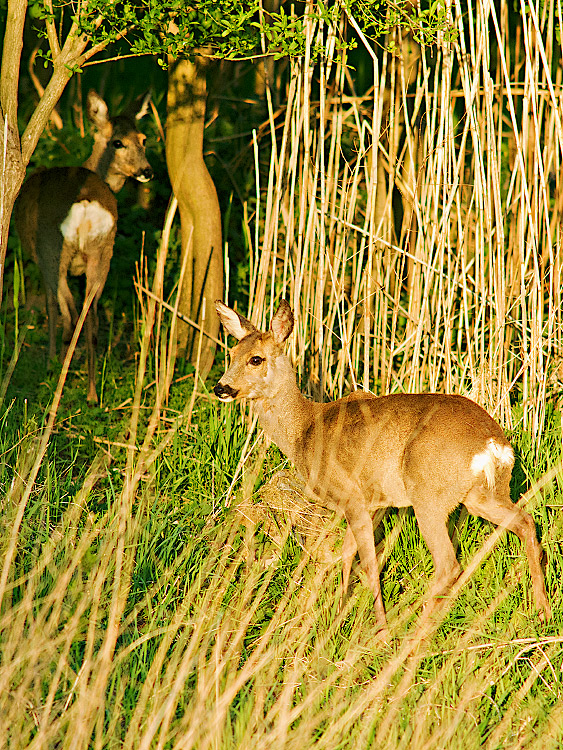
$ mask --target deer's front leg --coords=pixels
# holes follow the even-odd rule
[[[342,606],[343,608],[348,589],[351,570],[355,556],[358,550],[358,546],[350,525],[348,525],[346,529],[341,551],[342,567],[341,608]]]
[[[349,501],[345,508],[345,516],[356,542],[360,558],[360,562],[366,576],[368,585],[374,596],[374,604],[377,623],[383,631],[387,631],[387,622],[381,593],[379,567],[377,562],[372,519],[365,503],[358,498],[354,501]]]
[[[325,486],[323,492],[318,493],[323,501],[340,508],[344,513],[349,529],[346,534],[343,546],[343,584],[347,586],[350,569],[357,545],[361,566],[366,576],[368,585],[374,596],[374,604],[377,623],[383,632],[387,634],[387,624],[381,591],[379,569],[376,556],[372,517],[369,511],[369,507],[358,483],[346,476],[335,477],[334,471]]]

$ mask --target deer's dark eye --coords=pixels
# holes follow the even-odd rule
[[[112,144],[115,149],[120,149],[124,147],[124,145],[122,141],[118,139],[117,139],[113,141],[113,144]]]
[[[264,360],[265,359],[259,356],[254,356],[250,358],[249,363],[253,366],[259,366]]]

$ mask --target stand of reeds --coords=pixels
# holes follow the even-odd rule
[[[287,295],[297,312],[298,332],[294,345],[295,358],[319,392],[334,396],[358,386],[381,394],[393,391],[439,391],[470,394],[509,428],[515,423],[511,403],[523,405],[517,419],[538,438],[541,433],[549,391],[547,377],[562,355],[561,266],[561,225],[563,206],[562,59],[556,31],[562,27],[559,2],[521,4],[521,15],[504,3],[478,2],[472,8],[453,3],[449,8],[449,26],[431,47],[419,47],[410,32],[397,30],[384,52],[368,47],[374,80],[367,93],[357,94],[353,68],[319,60],[313,77],[307,59],[294,62],[283,120],[272,113],[269,181],[259,186],[261,203],[253,252],[250,310],[253,319],[269,318],[277,295]],[[310,44],[320,44],[331,55],[338,30],[310,21]]]

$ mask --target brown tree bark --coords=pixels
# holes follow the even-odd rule
[[[206,79],[207,60],[197,56],[194,61],[180,60],[171,63],[169,71],[166,149],[167,164],[172,187],[177,200],[181,218],[182,260],[188,255],[180,297],[179,311],[201,326],[203,306],[205,306],[204,332],[216,338],[219,332],[219,322],[214,305],[215,299],[222,299],[224,286],[221,217],[217,194],[203,157],[203,136],[207,94]],[[178,354],[196,363],[199,331],[178,320],[177,336]],[[212,365],[216,348],[213,339],[203,335],[199,373],[205,378]]]
[[[2,296],[2,283],[10,220],[15,200],[23,182],[26,166],[22,158],[17,123],[17,106],[19,70],[23,41],[23,30],[27,8],[27,0],[12,0],[8,5],[8,14],[3,46],[2,65],[0,76],[0,301]]]

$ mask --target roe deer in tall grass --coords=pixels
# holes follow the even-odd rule
[[[59,167],[37,170],[24,184],[15,206],[16,227],[24,249],[39,265],[46,290],[49,338],[49,361],[56,357],[57,304],[60,309],[63,321],[63,343],[68,346],[78,318],[77,308],[67,280],[67,274],[86,276],[85,300],[93,292],[93,299],[85,321],[88,358],[88,401],[97,402],[95,349],[98,327],[97,304],[106,282],[113,251],[117,219],[117,202],[113,193],[120,190],[129,176],[143,183],[152,178],[153,173],[145,153],[145,136],[137,129],[135,121],[147,111],[145,102],[136,116],[126,114],[113,118],[109,117],[106,102],[95,92],[90,90],[87,101],[87,115],[94,127],[94,144],[92,153],[82,167]]]
[[[515,456],[499,425],[479,406],[463,396],[435,394],[401,394],[378,397],[360,391],[331,403],[316,403],[305,398],[298,388],[293,368],[282,347],[294,327],[293,313],[287,301],[282,301],[266,334],[256,329],[249,321],[219,301],[215,305],[225,329],[240,342],[232,349],[230,366],[213,390],[219,399],[226,402],[241,398],[253,399],[262,429],[294,464],[306,482],[308,494],[321,503],[340,510],[349,524],[343,546],[343,590],[347,587],[352,559],[357,551],[375,601],[375,611],[379,628],[386,631],[386,618],[382,600],[371,515],[378,508],[412,506],[421,531],[434,560],[435,573],[430,593],[432,599],[445,593],[461,572],[447,529],[448,516],[462,502],[468,511],[516,533],[525,545],[537,608],[546,618],[551,615],[540,561],[541,551],[532,517],[512,503],[508,489]]]

